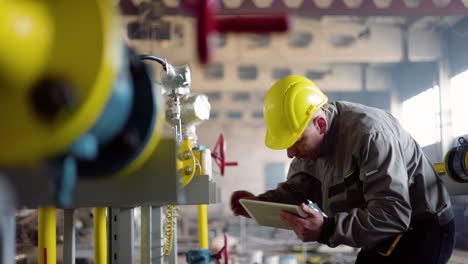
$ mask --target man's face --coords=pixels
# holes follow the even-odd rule
[[[320,144],[323,138],[323,133],[320,133],[320,129],[318,125],[314,124],[317,122],[313,121],[313,124],[309,125],[305,130],[300,138],[296,142],[294,145],[287,149],[287,154],[290,159],[295,157],[301,160],[306,161],[312,161],[316,159],[320,150]]]

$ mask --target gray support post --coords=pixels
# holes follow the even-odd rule
[[[113,262],[114,242],[114,227],[113,222],[114,224],[114,219],[113,212],[114,208],[110,207],[107,207],[107,239],[108,243],[107,248],[107,263],[110,264],[115,263]]]
[[[118,208],[109,208],[108,211],[110,217],[108,219],[108,226],[109,230],[108,231],[109,242],[108,249],[108,263],[111,264],[115,264],[119,263],[118,260],[118,247],[119,247],[118,243],[119,239],[118,234],[118,229],[119,215],[120,209]]]
[[[111,261],[109,262],[112,264],[121,264],[134,263],[134,231],[133,212],[133,208],[112,208],[111,220],[111,224],[109,230],[111,236],[110,257]]]
[[[306,264],[307,262],[307,246],[305,242],[303,242],[302,245],[302,251],[303,263]]]
[[[453,140],[452,121],[451,102],[450,79],[450,67],[448,59],[444,57],[445,58],[440,59],[438,63],[439,74],[440,106],[441,114],[440,112],[441,136],[441,150],[443,155],[450,149],[452,148]]]
[[[163,237],[164,233],[163,226],[163,212],[162,207],[152,207],[152,223],[151,221],[152,229],[152,255],[151,264],[163,264],[163,250],[164,242]]]
[[[63,264],[75,264],[76,241],[75,222],[75,209],[64,209],[64,235],[63,258]]]
[[[5,264],[11,264],[15,263],[15,237],[16,223],[15,210],[14,205],[16,204],[12,190],[14,190],[10,184],[5,179],[0,172],[0,263]]]
[[[11,264],[15,263],[15,242],[14,244],[15,238],[15,215],[0,215],[0,263]]]
[[[248,238],[247,234],[247,230],[246,225],[247,225],[246,220],[246,218],[242,217],[240,217],[240,237],[239,246],[239,250],[241,253],[245,253],[245,251],[247,248]]]
[[[142,206],[141,209],[141,264],[151,264],[152,254],[152,213],[151,209],[152,210],[151,206]]]

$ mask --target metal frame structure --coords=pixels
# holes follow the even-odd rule
[[[468,1],[464,0],[451,0],[447,1],[437,0],[360,0],[356,1],[350,0],[220,0],[218,13],[221,15],[251,15],[283,13],[287,12],[299,15],[315,16],[334,15],[373,16],[405,16],[409,15],[414,16],[437,15],[466,15],[468,12]],[[186,13],[180,1],[172,0],[163,0],[164,14],[182,14]],[[124,15],[134,15],[138,13],[138,10],[130,0],[121,0],[119,4]]]
[[[175,155],[176,151],[176,145],[174,139],[162,139],[153,155],[141,169],[126,177],[113,179],[100,182],[79,180],[74,191],[72,207],[64,209],[64,264],[75,264],[76,248],[74,222],[75,208],[94,207],[108,207],[107,219],[108,251],[108,264],[127,263],[133,263],[135,258],[135,243],[134,239],[135,227],[133,215],[133,207],[142,206],[142,234],[141,253],[142,263],[151,264],[158,264],[163,263],[163,215],[162,206],[168,205],[207,204],[216,202],[216,184],[210,180],[209,175],[197,175],[187,187],[181,188],[176,173]],[[46,168],[40,167],[4,170],[4,175],[14,188],[18,199],[17,208],[37,208],[51,205],[56,207]],[[0,233],[4,237],[12,238],[3,241],[14,241],[14,216],[9,219],[1,219],[2,229],[11,231]],[[12,242],[10,247],[1,247],[8,250],[2,255],[2,263],[10,264],[9,260],[13,261],[15,257],[7,252],[14,252],[14,245]],[[177,263],[177,249],[175,241],[169,259],[171,264]]]

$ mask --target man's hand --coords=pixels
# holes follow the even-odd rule
[[[231,198],[231,207],[233,214],[237,216],[240,215],[245,217],[250,218],[250,217],[241,204],[240,205],[239,199],[243,199],[258,200],[253,194],[247,191],[241,190],[240,191],[236,191],[232,193]]]
[[[300,207],[307,214],[307,218],[303,218],[290,213],[284,211],[280,212],[280,217],[282,221],[292,228],[298,237],[304,242],[308,242],[315,241],[319,240],[322,229],[323,223],[323,216],[303,203],[302,203]]]

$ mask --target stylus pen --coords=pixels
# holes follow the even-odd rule
[[[303,201],[308,207],[316,211],[322,215],[323,217],[327,217],[327,216],[320,208],[317,204],[307,199]]]

